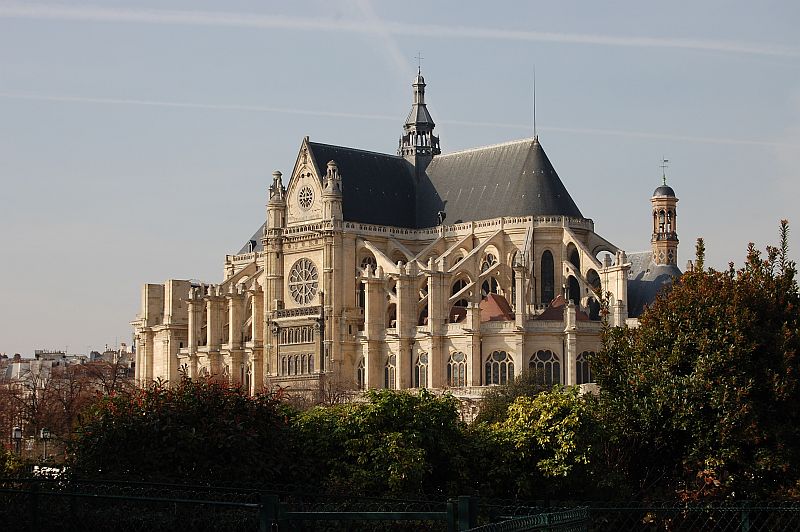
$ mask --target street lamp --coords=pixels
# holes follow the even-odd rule
[[[51,436],[50,430],[47,428],[42,428],[40,432],[40,438],[43,442],[44,448],[43,456],[43,460],[46,461],[47,459],[47,444]]]
[[[12,430],[12,440],[14,441],[17,455],[20,455],[21,450],[20,449],[21,442],[22,438],[22,428],[16,425]]]

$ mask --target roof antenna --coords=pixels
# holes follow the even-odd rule
[[[534,139],[538,139],[537,127],[536,120],[536,79],[535,64],[533,67],[533,125]]]
[[[669,160],[667,159],[662,155],[662,162],[660,166],[662,170],[662,181],[663,185],[666,185],[666,179],[665,170],[668,166]]]

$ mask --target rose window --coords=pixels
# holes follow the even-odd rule
[[[314,196],[313,191],[309,186],[305,186],[300,189],[298,196],[298,200],[299,204],[303,209],[307,210],[312,206]]]
[[[298,304],[305,305],[309,304],[315,297],[318,287],[318,272],[313,262],[309,259],[303,258],[296,262],[292,267],[290,271],[288,283],[289,292],[292,297]]]

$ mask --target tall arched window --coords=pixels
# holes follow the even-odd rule
[[[455,352],[450,355],[447,368],[447,384],[451,387],[462,387],[466,386],[466,355],[462,352]]]
[[[388,356],[385,364],[384,373],[384,387],[388,389],[396,389],[396,354]]]
[[[593,376],[591,372],[591,368],[589,359],[596,354],[592,351],[585,351],[577,355],[576,362],[577,384],[584,384],[593,382]]]
[[[365,377],[365,360],[362,356],[357,367],[357,386],[359,390],[365,389],[366,380]]]
[[[288,360],[288,371],[287,375],[291,375],[295,374],[294,357],[289,355]]]
[[[549,350],[539,350],[530,358],[529,365],[529,369],[537,374],[537,380],[548,385],[561,383],[561,367],[558,355]]]
[[[548,249],[542,253],[540,268],[541,286],[541,303],[545,305],[549,304],[555,298],[554,269],[554,263],[552,254]]]
[[[488,357],[485,364],[485,384],[505,384],[514,379],[514,365],[511,357],[506,351],[494,351]]]
[[[427,388],[428,384],[428,376],[429,358],[427,353],[420,353],[415,364],[414,371],[414,387],[419,388]]]

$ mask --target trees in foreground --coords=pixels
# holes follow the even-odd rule
[[[249,395],[208,382],[184,381],[172,388],[159,383],[145,390],[107,396],[95,404],[83,420],[73,452],[74,470],[83,475],[111,475],[127,478],[284,485],[311,491],[326,490],[357,495],[394,496],[476,494],[487,497],[530,499],[716,499],[800,497],[800,360],[800,303],[794,263],[788,259],[788,226],[783,222],[780,245],[760,254],[751,244],[743,268],[718,271],[704,268],[702,241],[699,245],[696,267],[681,278],[643,314],[638,328],[607,329],[603,349],[591,361],[601,393],[580,396],[575,389],[542,389],[528,376],[490,393],[483,416],[470,426],[459,420],[457,399],[445,394],[368,391],[363,401],[298,411],[290,409],[278,394]]]
[[[600,390],[596,413],[604,434],[601,452],[594,461],[604,467],[611,484],[634,496],[650,493],[687,498],[796,496],[800,474],[800,359],[800,303],[795,265],[788,257],[788,224],[781,222],[780,245],[760,254],[751,243],[743,268],[724,271],[706,270],[703,264],[703,242],[698,242],[697,268],[687,273],[641,317],[639,329],[612,329],[607,332],[604,349],[592,362]]]

